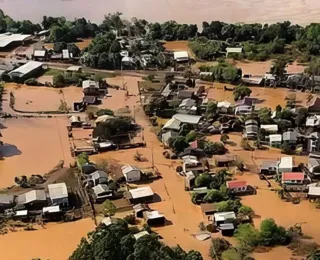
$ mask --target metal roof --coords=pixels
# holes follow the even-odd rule
[[[164,215],[159,213],[159,211],[148,211],[144,212],[145,217],[148,219],[153,219],[162,218],[166,217]]]
[[[78,71],[83,68],[80,66],[71,66],[67,68],[67,71]]]
[[[47,50],[35,50],[34,52],[34,56],[37,57],[45,57],[46,51]]]
[[[10,204],[14,202],[14,197],[13,195],[5,194],[0,194],[0,204]]]
[[[203,117],[201,116],[194,115],[182,114],[176,114],[172,117],[178,120],[182,123],[194,124],[198,124],[200,120]]]
[[[171,119],[167,121],[165,125],[164,124],[163,129],[167,129],[178,130],[180,129],[181,120],[180,122],[179,120],[175,118],[171,118]]]
[[[18,204],[26,204],[35,201],[45,201],[47,200],[45,191],[43,190],[33,190],[26,193],[22,194],[18,196]]]
[[[226,49],[227,53],[241,53],[243,49],[242,47],[227,47]]]
[[[142,237],[146,235],[148,235],[150,234],[146,231],[142,231],[133,235],[136,240],[137,240]]]
[[[228,219],[236,219],[236,216],[234,212],[218,212],[220,213],[215,213],[214,216],[214,218],[216,222],[219,221],[224,221]]]
[[[274,142],[281,142],[282,140],[282,135],[280,134],[272,134],[274,135],[269,135],[269,140],[271,143]]]
[[[190,98],[188,98],[183,100],[182,99],[181,105],[180,103],[179,107],[192,107],[196,102],[196,101]]]
[[[105,172],[101,170],[98,170],[90,174],[91,179],[96,180],[101,178],[105,178],[108,179],[108,174]]]
[[[129,190],[129,192],[131,195],[133,199],[142,198],[150,196],[153,196],[154,194],[154,193],[151,188],[152,187],[146,186],[144,187],[142,187],[134,189]]]
[[[230,102],[226,101],[222,101],[217,103],[217,107],[219,108],[223,107],[228,108],[232,105]]]
[[[49,184],[48,187],[49,195],[51,199],[55,199],[66,198],[68,197],[68,192],[67,187],[65,183],[57,183],[55,184]]]
[[[70,57],[69,50],[68,49],[64,49],[63,51],[62,49],[62,58],[65,59],[69,59]]]
[[[309,189],[308,195],[319,196],[320,196],[320,187],[314,186],[310,186]]]
[[[53,206],[45,207],[43,209],[43,214],[48,213],[55,213],[60,212],[60,207],[58,204],[57,206]]]
[[[15,74],[19,74],[20,77],[22,77],[27,74],[36,69],[42,66],[43,64],[43,63],[35,61],[29,61],[29,62],[10,72],[9,75]]]
[[[178,133],[173,131],[169,131],[163,134],[162,135],[162,141],[165,145],[166,143],[167,145],[169,138],[178,136]]]
[[[90,88],[90,87],[93,88],[99,88],[99,82],[98,82],[91,80],[85,80],[83,81],[82,82],[82,87],[83,89]]]
[[[227,188],[231,189],[234,188],[245,187],[247,186],[247,182],[245,181],[239,180],[235,180],[233,181],[227,181],[226,184]]]
[[[280,160],[279,164],[279,168],[293,168],[293,158],[291,157],[281,157]]]
[[[272,124],[268,125],[263,125],[259,126],[262,128],[260,129],[265,129],[267,131],[278,131],[278,125],[276,124]]]
[[[132,166],[128,164],[126,165],[121,167],[122,172],[123,174],[127,174],[132,171],[140,171],[140,169],[134,166]]]
[[[264,169],[275,168],[277,167],[279,162],[277,161],[263,161],[261,165],[260,164],[260,169]]]
[[[296,141],[297,139],[298,133],[295,131],[286,131],[288,132],[284,132],[283,135],[283,141]]]
[[[185,60],[189,59],[189,55],[187,51],[176,51],[178,52],[174,52],[174,59],[177,60],[182,60],[187,59]]]
[[[282,175],[282,181],[286,181],[297,180],[303,181],[305,177],[305,174],[302,172],[283,172]]]
[[[17,34],[3,33],[5,34],[0,34],[0,46],[1,48],[5,47],[11,43],[14,42],[22,41],[27,40],[33,37],[29,34]]]
[[[98,195],[107,191],[110,191],[109,187],[107,186],[109,185],[104,184],[100,184],[92,188],[95,194]]]
[[[167,97],[172,93],[172,89],[171,91],[170,86],[171,83],[168,83],[165,87],[161,93],[162,96]]]

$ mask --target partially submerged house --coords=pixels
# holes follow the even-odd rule
[[[227,180],[226,185],[230,192],[235,194],[240,193],[246,192],[248,187],[248,186],[246,181],[238,180],[234,180],[232,181],[228,181]]]
[[[189,62],[189,55],[187,51],[177,51],[173,53],[174,55],[174,60],[179,63],[182,62]]]
[[[46,61],[48,58],[48,53],[46,49],[44,48],[40,49],[38,49],[34,50],[33,55],[33,60],[38,61]]]
[[[132,204],[145,203],[149,203],[153,202],[154,197],[154,193],[150,186],[143,186],[145,187],[141,187],[134,189],[130,189],[128,193],[127,192],[127,197]]]
[[[284,172],[282,173],[281,182],[282,187],[283,185],[284,190],[291,191],[303,191],[307,188],[306,183],[307,185],[307,179],[305,173],[301,172]]]
[[[44,207],[48,205],[47,198],[46,194],[44,190],[34,190],[18,195],[17,202],[18,205],[22,205],[28,209],[42,209],[42,207]]]
[[[69,206],[69,202],[68,191],[67,187],[65,183],[56,183],[54,184],[49,184],[48,187],[49,198],[50,198],[52,206],[53,205],[58,205],[62,207],[66,207]]]
[[[294,166],[293,163],[293,157],[281,157],[279,162],[278,163],[278,171],[279,173],[288,172],[292,172]]]
[[[169,131],[164,133],[161,135],[161,140],[163,144],[167,147],[169,146],[169,139],[172,138],[176,137],[178,136],[178,132],[173,131]]]
[[[318,186],[309,186],[308,195],[307,195],[309,199],[319,199],[320,197],[320,187]]]
[[[165,216],[157,211],[144,211],[143,214],[144,218],[146,222],[149,226],[153,226],[164,225],[165,223]]]
[[[253,139],[257,137],[259,129],[258,124],[259,123],[255,120],[250,119],[250,120],[245,121],[245,131],[244,136],[249,139]]]
[[[194,126],[198,125],[202,117],[202,116],[193,115],[183,114],[175,114],[163,127],[162,129],[165,130],[170,130],[179,131],[182,125],[186,124],[189,125]]]
[[[230,56],[228,55],[231,54],[241,54],[243,52],[243,48],[241,47],[227,47],[226,50],[226,57]]]
[[[213,160],[216,167],[230,167],[234,165],[236,161],[236,155],[228,154],[224,154],[226,155],[217,155],[213,156]]]
[[[272,134],[270,135],[269,136],[269,145],[273,147],[276,147],[281,145],[282,141],[282,135],[280,134]]]
[[[315,152],[319,152],[320,150],[320,133],[318,132],[314,132],[307,136],[307,151],[310,153]]]
[[[134,205],[133,208],[134,214],[136,218],[143,218],[143,212],[148,211],[150,211],[150,209],[148,205],[139,203],[139,204]]]
[[[263,161],[261,165],[260,166],[260,174],[267,175],[274,175],[276,174],[278,170],[278,166],[279,162],[274,160],[275,161]]]
[[[217,210],[216,205],[215,203],[202,203],[204,204],[200,204],[201,209],[202,213],[206,216],[214,215],[214,212],[215,214]]]
[[[294,144],[293,145],[297,143],[298,137],[298,132],[294,130],[295,131],[287,131],[282,134],[282,138],[283,142],[290,144]]]
[[[134,166],[128,164],[121,167],[122,172],[126,180],[126,182],[131,182],[140,181],[141,177],[141,170],[138,168]]]
[[[83,81],[82,82],[82,87],[84,95],[91,96],[97,96],[99,93],[99,82],[91,80],[85,80]]]
[[[107,184],[109,178],[107,173],[101,170],[96,170],[96,171],[92,173],[87,176],[87,182],[93,187],[99,184]]]
[[[236,216],[234,212],[232,211],[228,212],[219,212],[214,214],[214,224],[218,227],[222,224],[232,223],[236,220]]]
[[[8,74],[13,81],[21,82],[31,77],[35,76],[41,72],[43,68],[43,63],[36,61],[30,61],[25,64],[10,72]]]
[[[14,195],[4,194],[0,194],[0,212],[4,212],[7,209],[11,208],[15,206],[15,197]]]
[[[197,109],[196,102],[194,99],[188,98],[183,100],[182,101],[179,106],[177,110],[178,113],[185,114],[195,114],[197,113]]]
[[[232,113],[232,104],[230,102],[226,101],[222,101],[217,103],[218,111],[221,113]]]
[[[314,158],[309,156],[308,160],[307,167],[310,173],[316,176],[319,176],[320,174],[320,158]]]
[[[111,190],[107,184],[99,184],[95,186],[92,189],[94,193],[94,198],[96,202],[103,201],[107,199],[112,197],[113,195],[113,190]]]
[[[235,114],[251,114],[251,113],[254,109],[253,103],[253,99],[251,98],[245,97],[245,98],[240,100],[236,102],[235,107]]]

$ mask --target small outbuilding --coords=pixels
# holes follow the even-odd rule
[[[278,165],[278,171],[279,173],[286,172],[292,172],[293,166],[293,157],[281,157]]]
[[[234,212],[232,211],[228,212],[219,212],[214,214],[214,221],[215,225],[219,227],[222,224],[232,223],[236,220],[236,216]]]
[[[145,203],[149,203],[153,202],[154,194],[153,190],[148,186],[144,186],[146,187],[141,187],[134,189],[129,190],[127,197],[132,204]]]
[[[269,136],[269,142],[270,146],[274,146],[281,145],[282,141],[282,135],[280,134],[272,134],[270,135]]]
[[[227,187],[231,193],[241,193],[247,191],[248,186],[246,181],[238,180],[235,180],[231,181],[227,181],[226,184]]]
[[[187,51],[176,51],[178,52],[174,52],[174,60],[177,62],[188,62],[189,60],[189,55]]]
[[[113,196],[113,190],[111,190],[107,184],[98,184],[92,188],[94,193],[94,197],[96,202],[101,201],[103,201]]]
[[[220,230],[222,235],[225,236],[233,236],[235,228],[234,224],[232,223],[224,223],[226,224],[221,224],[219,227]]]
[[[95,186],[99,184],[107,184],[108,182],[108,174],[105,172],[101,170],[96,170],[95,172],[91,173],[88,177],[88,182],[93,186]]]
[[[214,203],[205,203],[200,205],[202,213],[206,216],[213,215],[214,215],[214,212],[215,214],[217,210],[216,208],[216,204]]]
[[[139,181],[141,178],[141,170],[138,168],[134,166],[128,164],[126,165],[121,167],[122,172],[127,182],[132,182]]]
[[[4,210],[11,208],[15,206],[15,199],[14,195],[4,194],[0,194],[0,212],[4,212]]]
[[[22,194],[18,196],[17,203],[18,205],[22,205],[29,209],[39,209],[48,205],[47,200],[46,194],[44,190],[33,190]]]
[[[143,214],[144,218],[149,226],[153,226],[164,225],[165,223],[165,217],[164,215],[159,213],[159,211],[144,211]]]
[[[52,205],[58,205],[62,207],[68,207],[69,205],[68,191],[67,187],[65,183],[56,183],[54,184],[49,184],[48,187],[49,196],[51,201]]]

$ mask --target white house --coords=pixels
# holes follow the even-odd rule
[[[174,52],[174,60],[177,62],[184,62],[189,61],[189,55],[187,51],[177,51],[179,52]]]
[[[243,52],[243,48],[241,47],[227,47],[226,50],[227,54],[226,52],[226,56],[227,58],[229,54],[235,54],[233,53],[238,54],[239,54]]]
[[[226,101],[220,101],[222,102],[218,102],[217,105],[218,108],[220,113],[228,113],[229,109],[232,105],[230,102]]]
[[[271,134],[273,135],[269,135],[269,140],[270,146],[272,146],[281,145],[282,141],[282,135],[280,134]]]
[[[139,181],[141,177],[141,170],[138,168],[134,166],[128,165],[126,165],[121,167],[122,172],[127,182],[130,182]]]
[[[276,124],[269,124],[267,125],[261,125],[260,127],[261,129],[265,129],[266,132],[271,133],[277,133],[278,129],[278,125]]]
[[[293,158],[291,157],[281,157],[278,165],[278,171],[279,173],[288,172],[292,172],[293,166]]]

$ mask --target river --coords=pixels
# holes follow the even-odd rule
[[[317,0],[196,0],[108,0],[4,0],[0,0],[0,7],[9,15],[15,19],[29,19],[35,22],[40,22],[43,15],[52,16],[64,16],[70,19],[77,17],[85,17],[94,22],[101,22],[105,13],[120,11],[128,18],[135,17],[144,18],[150,21],[158,21],[175,20],[181,23],[194,23],[201,26],[203,20],[207,21],[218,20],[228,22],[254,22],[267,23],[289,20],[295,23],[304,24],[312,22],[316,22],[320,14],[320,2]]]

